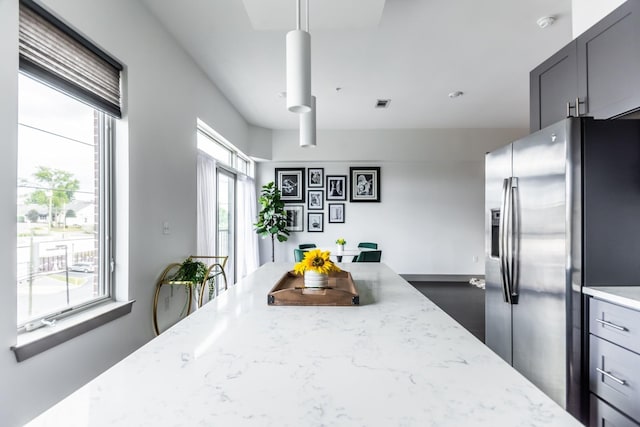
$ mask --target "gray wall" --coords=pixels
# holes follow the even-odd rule
[[[345,224],[331,224],[327,223],[328,209],[325,201],[325,221],[323,233],[295,232],[287,242],[276,245],[276,260],[293,262],[293,248],[302,242],[313,242],[320,246],[334,248],[337,237],[344,237],[350,246],[362,241],[377,241],[383,251],[383,261],[400,274],[423,275],[484,275],[484,154],[528,133],[525,129],[425,129],[421,130],[370,130],[319,131],[317,148],[299,148],[296,131],[273,131],[273,161],[259,164],[257,179],[259,186],[274,179],[274,168],[279,167],[325,167],[325,174],[348,174],[350,166],[381,166],[381,203],[345,203]],[[260,242],[261,262],[270,261],[271,250],[269,238]],[[305,205],[305,230],[307,210]]]
[[[125,118],[119,123],[116,153],[118,162],[117,225],[117,276],[121,299],[134,298],[133,313],[18,364],[9,348],[16,343],[16,265],[16,225],[17,69],[17,20],[18,0],[0,0],[0,134],[2,138],[2,155],[0,159],[0,196],[4,207],[0,212],[0,270],[6,274],[5,286],[0,286],[0,360],[0,426],[21,425],[138,348],[152,338],[151,311],[155,282],[167,263],[181,260],[195,251],[196,245],[196,171],[196,119],[200,118],[241,149],[248,150],[249,126],[217,89],[139,2],[128,0],[45,0],[44,5],[125,64]],[[170,221],[171,235],[162,235],[162,221]]]

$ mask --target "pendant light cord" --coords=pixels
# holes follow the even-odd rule
[[[297,0],[296,3],[296,29],[299,30],[301,29],[301,0]],[[306,0],[305,4],[306,6],[306,26],[305,31],[309,32],[309,0]]]
[[[309,32],[309,0],[306,0],[306,31]]]

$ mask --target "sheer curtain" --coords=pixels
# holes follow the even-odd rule
[[[216,249],[215,243],[216,223],[216,163],[214,159],[199,151],[197,159],[197,255],[215,255]]]
[[[244,176],[239,175],[237,182],[237,230],[236,234],[237,238],[237,275],[239,279],[247,275],[257,269],[259,265],[258,244],[258,236],[254,229],[254,224],[257,219],[257,199],[254,179]]]

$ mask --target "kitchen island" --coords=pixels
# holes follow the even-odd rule
[[[359,307],[267,306],[267,293],[292,264],[272,263],[265,265],[193,314],[160,335],[34,420],[30,426],[352,426],[577,426],[579,423],[461,326],[385,265],[377,263],[345,264],[344,268],[351,272],[360,294]]]

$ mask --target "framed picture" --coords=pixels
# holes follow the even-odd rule
[[[324,209],[324,190],[308,190],[307,205],[308,210],[320,210]]]
[[[351,190],[350,195],[350,202],[380,202],[380,167],[350,167]]]
[[[305,199],[305,168],[275,168],[275,180],[276,186],[281,192],[281,200],[284,202],[293,202],[304,203]]]
[[[307,170],[308,174],[307,183],[308,188],[318,187],[321,188],[323,187],[324,179],[324,168],[308,168]]]
[[[347,175],[328,175],[326,179],[326,184],[327,200],[346,200],[347,188]]]
[[[319,213],[313,212],[314,213],[309,212],[308,217],[307,228],[308,232],[323,232],[324,213],[317,212]]]
[[[290,205],[285,205],[284,210],[286,214],[287,218],[287,230],[291,232],[299,232],[304,231],[303,215],[304,205]]]
[[[331,223],[345,223],[345,203],[329,203],[328,206],[329,211],[329,215],[328,222]]]

